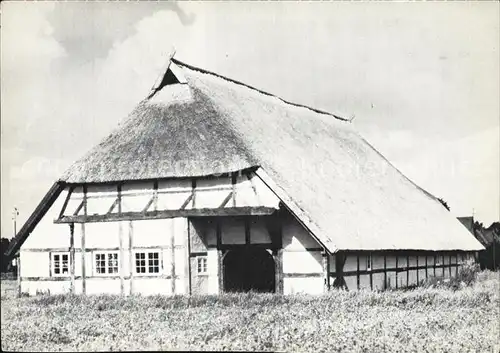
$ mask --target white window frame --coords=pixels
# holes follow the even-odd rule
[[[203,256],[197,256],[196,259],[196,271],[197,275],[208,275],[208,259],[206,255],[201,255]],[[202,269],[204,263],[204,270],[202,271],[198,270],[200,269],[200,262],[202,265]]]
[[[69,277],[70,275],[71,263],[70,253],[68,252],[52,252],[50,253],[51,261],[51,267],[50,272],[52,277]],[[67,263],[67,273],[63,273],[63,262],[62,258],[65,254],[68,258]],[[60,273],[57,274],[55,271],[56,267],[55,266],[56,263],[55,256],[59,256],[60,260],[58,261],[59,265]]]
[[[120,274],[121,267],[120,252],[118,251],[112,250],[114,251],[106,250],[98,250],[93,252],[92,256],[94,275],[97,276],[119,276]],[[109,270],[110,269],[109,262],[109,255],[112,254],[116,254],[117,262],[117,272],[110,273]],[[97,270],[98,266],[97,265],[97,255],[105,255],[104,262],[104,267],[106,271],[105,273],[99,273]]]
[[[137,249],[133,251],[133,271],[134,275],[139,276],[161,276],[163,272],[163,257],[162,259],[163,254],[160,249]],[[149,254],[153,254],[158,253],[158,272],[149,272]],[[137,267],[136,258],[137,254],[146,254],[144,259],[145,263],[145,272],[137,272]]]

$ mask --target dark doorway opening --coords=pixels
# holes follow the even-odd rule
[[[264,249],[257,249],[249,248],[247,249],[230,250],[225,256],[223,260],[223,273],[224,291],[229,292],[246,292],[250,291],[265,292],[275,292],[275,265],[273,257]]]

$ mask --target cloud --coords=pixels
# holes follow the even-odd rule
[[[427,164],[426,157],[434,157],[441,140],[453,142],[470,131],[481,131],[498,125],[498,106],[499,82],[491,77],[498,77],[498,16],[486,6],[446,4],[446,9],[437,3],[431,10],[423,5],[387,7],[378,3],[374,17],[372,4],[222,3],[183,2],[179,3],[134,2],[120,3],[26,3],[6,2],[2,8],[2,152],[11,151],[17,157],[2,161],[2,182],[27,168],[32,174],[45,165],[44,158],[57,161],[61,167],[78,158],[110,132],[149,91],[164,66],[168,52],[175,46],[179,59],[226,75],[295,101],[349,116],[356,113],[355,123],[373,144],[399,167],[408,169],[410,177],[420,178],[437,191],[444,186],[451,188],[442,195],[452,197],[451,186],[461,188],[461,184],[425,175],[436,168]],[[11,195],[22,195],[22,186],[10,179]],[[462,160],[460,154],[442,152],[443,161]],[[484,147],[479,144],[473,148],[484,155]],[[449,203],[468,203],[457,198]],[[24,212],[31,212],[35,201]],[[18,20],[18,13],[23,13],[23,21]],[[51,169],[43,177],[57,172]],[[82,6],[89,10],[81,15]]]

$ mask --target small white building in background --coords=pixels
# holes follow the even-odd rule
[[[88,294],[215,294],[225,292],[254,290],[288,294],[300,292],[322,293],[333,287],[379,289],[413,286],[430,276],[454,277],[463,262],[484,247],[435,198],[405,177],[355,131],[350,123],[332,114],[289,102],[244,84],[172,59],[159,83],[118,128],[71,167],[52,187],[15,238],[6,256],[20,256],[20,291],[31,295],[42,292]]]

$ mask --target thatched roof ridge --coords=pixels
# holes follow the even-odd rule
[[[300,107],[311,110],[316,113],[328,115],[342,121],[349,121],[348,119],[344,118],[332,113],[305,105],[288,101],[274,94],[264,91],[252,86],[242,82],[219,74],[214,72],[191,65],[183,62],[175,58],[172,58],[171,61],[175,63],[195,71],[202,73],[209,74],[216,77],[220,78],[228,82],[246,87],[267,96],[273,97],[279,100],[284,103],[288,104],[292,106]]]
[[[157,87],[154,93],[140,103],[120,127],[68,170],[60,180],[70,183],[91,183],[210,175],[261,166],[295,215],[327,249],[333,252],[341,250],[463,250],[474,251],[484,249],[435,198],[406,177],[355,131],[351,124],[336,115],[291,102],[232,79],[172,59],[172,64],[181,71],[186,83]]]

